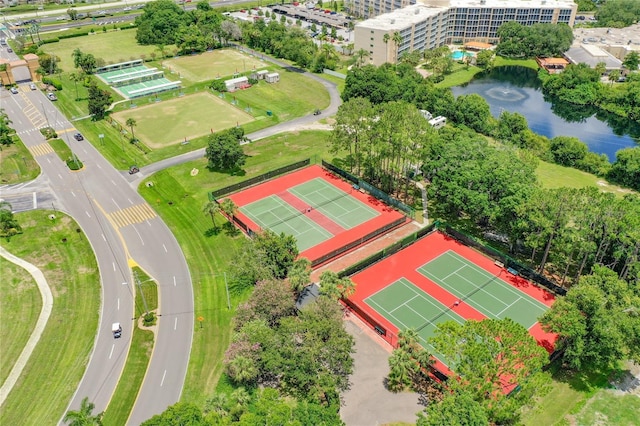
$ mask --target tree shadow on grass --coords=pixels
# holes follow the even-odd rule
[[[219,234],[221,230],[220,227],[214,227],[207,229],[204,233],[205,237],[209,238],[213,236],[215,236]]]
[[[227,222],[222,225],[225,235],[226,235],[230,237],[235,237],[241,234],[241,231],[235,226],[231,222]]]
[[[574,391],[589,393],[596,389],[605,389],[611,387],[609,379],[621,373],[619,369],[597,370],[590,369],[582,371],[571,370],[566,366],[562,366],[560,362],[555,361],[550,368],[554,380],[568,384]]]

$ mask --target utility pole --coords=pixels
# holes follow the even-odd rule
[[[149,313],[149,311],[144,293],[141,287],[141,283],[137,275],[137,271],[133,271],[134,279],[138,288],[139,293],[140,292],[145,310],[145,315]]]

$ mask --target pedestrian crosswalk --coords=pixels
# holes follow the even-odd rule
[[[41,144],[33,146],[29,146],[28,148],[31,153],[34,157],[45,155],[54,152],[52,148],[47,142]]]
[[[125,226],[143,222],[156,217],[157,216],[154,210],[146,203],[135,205],[107,214],[110,221],[116,228],[121,228]]]

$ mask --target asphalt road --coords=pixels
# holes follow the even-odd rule
[[[88,141],[76,142],[71,135],[76,131],[41,91],[30,91],[27,84],[21,84],[19,95],[0,88],[0,101],[17,132],[42,168],[42,174],[34,183],[1,187],[1,199],[16,201],[20,209],[29,209],[29,198],[32,206],[35,192],[36,207],[63,211],[74,217],[92,244],[98,263],[102,285],[102,309],[99,328],[90,362],[69,409],[77,409],[85,395],[96,404],[96,413],[105,409],[120,378],[131,340],[134,316],[140,314],[140,308],[134,311],[133,286],[129,265],[137,263],[157,281],[161,295],[158,327],[154,352],[141,394],[132,414],[131,423],[138,424],[179,400],[186,373],[191,345],[193,325],[193,295],[190,277],[185,259],[177,242],[171,232],[153,210]],[[81,171],[71,172],[45,142],[38,129],[48,124],[56,129],[85,166]],[[121,322],[123,329],[122,339],[114,339],[110,329],[113,322]]]
[[[142,387],[128,423],[137,425],[179,400],[184,383],[190,353],[194,318],[192,285],[186,262],[177,241],[164,223],[136,192],[136,187],[144,176],[171,166],[202,157],[205,149],[195,151],[147,166],[135,175],[116,171],[88,141],[74,141],[74,127],[40,91],[30,91],[27,84],[22,84],[17,95],[0,88],[0,100],[19,135],[42,168],[42,175],[30,183],[2,187],[0,197],[11,202],[16,212],[35,208],[50,208],[65,211],[76,219],[94,248],[101,273],[103,306],[99,329],[90,363],[68,409],[77,409],[85,395],[96,405],[95,412],[103,411],[109,402],[120,377],[128,351],[133,324],[133,317],[140,314],[139,308],[134,312],[132,280],[129,265],[137,263],[158,282],[160,314],[153,355]],[[341,101],[336,85],[305,71],[306,76],[322,83],[330,95],[330,105],[319,116],[309,115],[246,135],[254,141],[304,126],[336,113]],[[81,171],[72,173],[48,147],[38,129],[49,125],[54,127],[86,167]],[[112,322],[121,322],[124,337],[115,340],[110,332]],[[266,60],[288,68],[286,63],[264,56]]]

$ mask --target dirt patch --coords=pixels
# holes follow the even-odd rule
[[[624,368],[620,376],[611,381],[610,383],[615,390],[613,392],[616,394],[630,394],[640,396],[640,366],[631,361],[627,361],[624,366]]]

